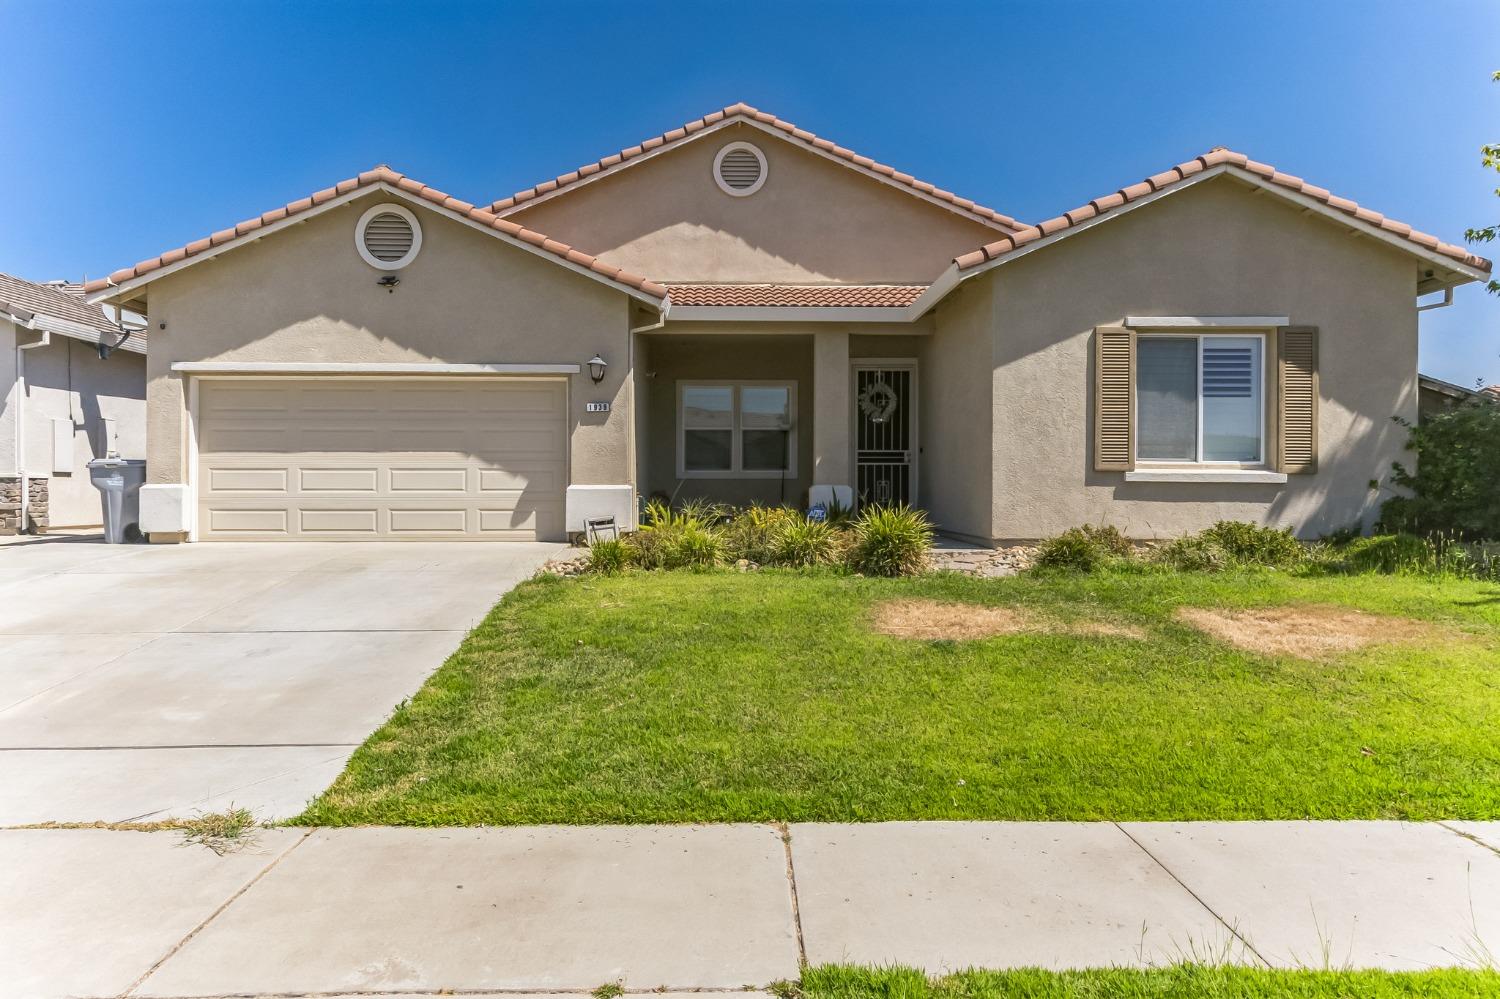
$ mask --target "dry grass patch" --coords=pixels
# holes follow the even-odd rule
[[[876,607],[873,621],[874,631],[895,637],[924,640],[974,640],[1013,634],[1059,633],[1082,636],[1144,638],[1145,632],[1138,627],[1103,621],[1067,622],[1021,609],[919,599],[887,601]]]
[[[1406,618],[1377,615],[1340,607],[1321,605],[1294,605],[1278,607],[1232,610],[1183,606],[1175,614],[1177,619],[1237,648],[1265,655],[1281,655],[1309,659],[1324,659],[1360,649],[1373,644],[1409,643],[1431,636],[1434,630],[1430,624]]]

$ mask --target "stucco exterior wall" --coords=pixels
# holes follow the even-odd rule
[[[993,537],[1004,539],[1042,538],[1083,523],[1108,523],[1137,538],[1173,536],[1228,518],[1292,527],[1309,538],[1352,524],[1370,526],[1386,494],[1369,489],[1368,482],[1386,477],[1392,460],[1400,458],[1406,433],[1391,417],[1415,418],[1417,403],[1417,318],[1414,306],[1417,265],[1410,256],[1220,177],[1004,265],[975,280],[991,283],[996,301],[993,388]],[[1122,322],[1127,315],[1286,315],[1294,325],[1318,326],[1320,371],[1319,465],[1316,474],[1292,475],[1286,484],[1125,483],[1123,473],[1094,472],[1092,450],[1093,329]]]
[[[994,435],[991,421],[993,382],[993,346],[997,328],[994,289],[990,281],[975,281],[954,291],[935,311],[936,334],[922,341],[919,358],[920,412],[919,500],[941,531],[982,541],[993,537],[991,506],[993,487],[991,454]]]
[[[643,379],[649,401],[643,406],[649,427],[640,490],[646,496],[659,492],[680,500],[699,498],[744,505],[754,502],[775,506],[783,502],[803,505],[812,479],[814,426],[812,421],[814,384],[813,348],[811,335],[745,336],[658,336],[651,336],[649,369]],[[693,380],[789,380],[797,383],[796,439],[798,474],[786,478],[680,479],[676,476],[677,382]]]
[[[25,394],[22,398],[17,383],[16,342],[35,342],[40,334],[5,323],[0,329],[0,373],[6,392],[0,419],[0,475],[15,475],[19,461],[29,476],[48,479],[48,519],[50,527],[89,527],[102,523],[101,497],[90,481],[86,462],[105,454],[111,445],[124,458],[146,458],[145,425],[146,358],[134,352],[116,351],[106,361],[99,358],[95,346],[53,333],[49,344],[24,351]],[[54,473],[54,423],[57,419],[69,423],[72,472]],[[16,454],[16,407],[24,406],[25,454]],[[105,442],[103,420],[114,420],[114,441]]]
[[[391,199],[378,191],[298,225],[158,280],[150,286],[151,344],[148,367],[149,477],[152,482],[185,482],[186,384],[169,366],[178,361],[550,363],[583,364],[569,386],[570,480],[573,484],[620,484],[631,482],[629,434],[629,299],[624,293],[424,208],[414,208],[423,228],[423,249],[398,275],[402,283],[391,293],[375,285],[384,273],[365,264],[354,247],[354,227],[366,207]],[[594,386],[584,363],[597,351],[610,363],[603,383]],[[610,401],[609,413],[585,413],[588,401]]]
[[[620,267],[665,282],[929,282],[956,256],[996,238],[996,229],[929,203],[745,125],[730,127],[511,215],[511,219],[583,248]],[[766,184],[750,197],[733,197],[718,188],[713,175],[714,156],[725,144],[750,141],[764,152],[767,162]]]

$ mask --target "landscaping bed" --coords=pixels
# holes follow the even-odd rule
[[[1129,820],[1500,817],[1500,585],[1482,580],[1373,575],[1308,576],[1255,571],[1040,573],[988,581],[949,574],[887,580],[819,570],[649,572],[539,578],[509,594],[417,695],[355,753],[347,770],[300,820],[318,824],[475,824],[942,819]]]

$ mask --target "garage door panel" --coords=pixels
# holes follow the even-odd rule
[[[567,440],[564,385],[560,382],[359,380],[335,385],[291,380],[272,383],[243,380],[205,381],[200,394],[199,537],[206,539],[470,538],[492,540],[562,538]]]

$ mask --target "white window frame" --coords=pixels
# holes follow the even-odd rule
[[[797,478],[798,452],[797,386],[794,380],[699,379],[677,380],[676,421],[676,474],[679,479],[792,479]],[[748,387],[770,387],[785,388],[788,393],[788,411],[791,427],[788,433],[787,466],[785,470],[745,470],[742,461],[742,424],[740,406],[741,389]],[[689,387],[731,387],[731,467],[727,470],[688,470],[685,464],[685,444],[684,395]]]
[[[717,151],[713,161],[713,178],[721,191],[733,197],[741,198],[750,196],[758,192],[765,184],[769,170],[768,158],[759,147],[749,142],[735,141],[727,144]],[[730,153],[739,150],[750,151],[760,163],[760,173],[758,179],[749,188],[737,189],[726,184],[721,175],[721,165],[724,158]]]
[[[1133,446],[1137,451],[1135,458],[1138,469],[1163,468],[1266,469],[1267,439],[1269,435],[1267,399],[1267,355],[1268,333],[1251,330],[1237,330],[1198,334],[1164,330],[1138,333],[1136,339],[1166,339],[1193,340],[1197,342],[1197,398],[1195,459],[1143,459],[1138,455],[1140,433],[1135,432]],[[1204,396],[1203,389],[1204,342],[1214,339],[1259,340],[1257,358],[1259,366],[1255,382],[1258,402],[1259,450],[1257,458],[1251,461],[1203,461]],[[1140,413],[1137,399],[1132,402],[1134,413]]]

